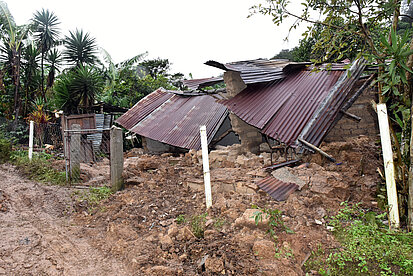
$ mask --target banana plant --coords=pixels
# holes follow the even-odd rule
[[[16,126],[19,114],[20,106],[20,95],[19,91],[20,85],[20,68],[21,62],[20,62],[23,43],[27,36],[30,30],[31,26],[29,25],[18,26],[15,22],[13,17],[10,12],[7,5],[4,1],[0,1],[0,30],[2,38],[2,42],[4,46],[8,49],[8,56],[9,66],[11,66],[11,70],[14,87],[14,108],[15,124]],[[7,66],[5,63],[3,66]]]

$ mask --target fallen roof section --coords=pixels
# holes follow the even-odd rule
[[[305,67],[312,63],[304,62],[291,62],[287,60],[277,59],[277,60],[258,59],[254,60],[250,60],[227,63],[222,63],[211,60],[204,64],[227,71],[235,71],[240,72],[241,77],[246,84],[259,83],[284,79],[289,72],[305,68]],[[211,78],[207,78],[190,80],[185,80],[184,83],[189,89],[199,89],[219,83],[224,81],[222,77],[215,77]]]
[[[206,125],[207,131],[208,144],[210,143],[224,120],[229,113],[226,107],[216,102],[216,97],[221,97],[217,95],[182,96],[173,91],[167,91],[162,89],[158,89],[144,98],[118,119],[115,121],[125,128],[142,136],[181,148],[192,149],[201,149],[199,130],[201,125]]]
[[[357,80],[360,76],[365,66],[365,62],[360,60],[355,62],[348,71],[344,71],[344,63],[341,67],[336,64],[332,70],[313,71],[308,69],[290,72],[285,78],[265,83],[251,84],[236,96],[228,100],[219,101],[239,117],[246,122],[260,129],[265,134],[290,146],[298,146],[298,137],[314,145],[318,146],[334,123],[335,119]]]

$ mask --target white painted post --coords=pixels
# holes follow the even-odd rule
[[[208,151],[208,146],[206,130],[206,126],[205,125],[200,127],[201,146],[202,150],[203,167],[204,177],[205,193],[206,201],[206,205],[207,209],[211,207],[212,205],[211,185],[210,178],[209,162]]]
[[[34,121],[30,121],[29,136],[29,150],[28,154],[29,160],[32,160],[33,151],[33,147],[34,131]]]
[[[386,182],[386,186],[389,208],[390,222],[390,226],[395,228],[399,228],[400,223],[399,218],[398,201],[395,179],[395,175],[393,157],[390,135],[388,119],[386,104],[377,104],[377,110],[379,125],[384,164]]]

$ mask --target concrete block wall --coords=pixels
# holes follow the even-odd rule
[[[262,135],[258,129],[248,124],[243,121],[237,116],[231,113],[229,116],[233,130],[237,134],[242,146],[243,152],[251,152],[257,154],[259,153],[259,146],[262,142]],[[229,97],[234,97],[244,89],[247,87],[240,76],[239,72],[228,71],[224,73],[224,79],[226,86],[226,90]]]
[[[363,93],[347,111],[362,118],[360,122],[357,122],[344,116],[328,134],[324,140],[326,142],[344,141],[347,138],[352,138],[361,135],[369,136],[373,139],[377,139],[379,133],[377,119],[377,115],[372,106],[371,101],[373,100],[377,103],[377,92],[373,89],[367,88]]]
[[[248,124],[242,120],[234,114],[229,115],[231,122],[232,128],[237,134],[241,142],[242,153],[251,152],[257,154],[259,153],[259,146],[263,140],[262,135],[258,129]]]

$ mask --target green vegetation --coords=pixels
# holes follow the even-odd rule
[[[89,213],[93,212],[93,211],[97,210],[98,207],[101,201],[106,199],[110,197],[113,193],[109,187],[103,186],[105,187],[92,187],[85,191],[80,192],[80,191],[74,193],[75,200],[80,203],[85,203],[88,208]]]
[[[0,137],[0,164],[5,162],[9,160],[10,158],[12,147],[11,143],[7,140],[5,139],[1,139]]]
[[[181,214],[180,214],[175,220],[177,224],[182,224],[186,223],[187,219],[186,221],[185,215]]]
[[[199,238],[203,238],[207,225],[206,225],[209,219],[209,216],[207,212],[198,215],[194,215],[189,219],[186,218],[184,214],[181,214],[177,216],[175,220],[177,224],[188,224],[191,228],[191,230],[195,237]],[[221,217],[216,217],[218,218],[210,218],[211,222],[212,223],[208,223],[208,225],[212,225],[216,230],[221,230],[224,225],[226,224],[226,220],[225,219]]]
[[[12,152],[10,158],[12,163],[29,178],[40,182],[58,185],[65,185],[66,181],[65,171],[59,171],[52,167],[51,162],[53,156],[49,154],[42,152],[36,153],[38,152],[33,153],[33,157],[30,162],[27,151],[18,150]]]
[[[202,214],[193,216],[191,219],[190,223],[192,231],[193,234],[198,238],[202,238],[204,237],[205,225],[207,220],[206,219],[207,215],[208,217],[208,213],[204,213]]]
[[[343,203],[344,207],[339,212],[336,216],[332,217],[329,224],[334,227],[334,234],[341,244],[341,247],[326,253],[321,246],[315,251],[307,262],[305,266],[307,270],[316,270],[322,275],[409,275],[413,274],[413,234],[388,230],[382,221],[387,217],[387,213],[377,214],[373,212],[366,212],[357,204],[353,206]]]
[[[137,55],[120,63],[114,63],[110,57],[97,43],[93,35],[79,28],[70,31],[66,34],[61,33],[61,22],[55,14],[47,9],[42,9],[34,12],[32,18],[28,18],[25,25],[17,25],[5,1],[0,1],[0,117],[4,117],[15,122],[14,129],[18,127],[18,119],[28,119],[28,115],[39,110],[40,105],[44,114],[49,114],[53,110],[63,110],[68,114],[80,114],[92,112],[92,107],[99,101],[128,108],[147,95],[160,87],[175,90],[182,87],[183,73],[170,74],[170,60],[161,58],[144,60],[147,53]]]
[[[258,223],[263,221],[263,218],[268,220],[268,227],[267,232],[275,242],[277,242],[277,238],[276,231],[278,230],[285,231],[288,233],[293,233],[293,231],[288,228],[288,227],[284,225],[284,221],[282,219],[282,211],[275,209],[265,208],[261,208],[255,205],[251,206],[255,209],[259,209],[254,214],[254,219],[257,226],[259,224]]]

